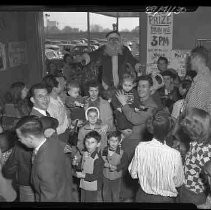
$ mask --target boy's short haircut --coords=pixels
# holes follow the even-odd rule
[[[109,134],[107,136],[108,140],[113,137],[118,138],[118,141],[122,140],[121,139],[121,132],[119,131],[111,131],[113,132],[109,132]]]
[[[69,82],[68,81],[67,87],[69,91],[71,88],[79,88],[80,90],[80,86],[78,82],[74,80]]]
[[[95,89],[97,86],[100,91],[100,87],[101,87],[99,82],[95,80],[90,80],[92,81],[89,81],[87,85],[89,91],[90,87],[94,87]]]
[[[164,76],[168,76],[172,78],[173,80],[175,77],[175,76],[170,70],[166,70],[160,74],[163,76],[164,78]]]
[[[85,135],[84,142],[88,139],[92,138],[97,139],[95,140],[99,143],[101,140],[101,135],[96,131],[91,131]]]
[[[168,64],[168,59],[166,57],[162,56],[161,55],[158,59],[157,63],[162,60],[165,61],[166,64]]]
[[[37,83],[32,86],[31,87],[29,91],[29,93],[30,97],[34,97],[35,95],[35,90],[40,89],[46,89],[47,91],[47,88],[45,84],[43,83]]]
[[[134,83],[136,79],[134,75],[128,73],[124,73],[126,74],[123,74],[122,80],[122,84],[125,80],[129,80],[133,82]]]
[[[167,111],[163,110],[156,110],[153,115],[147,121],[147,128],[149,132],[153,133],[154,138],[155,138],[161,141],[162,142],[165,140],[169,133],[172,129],[174,125],[174,123],[172,119],[170,114]]]

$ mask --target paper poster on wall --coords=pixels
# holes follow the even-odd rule
[[[0,44],[0,71],[2,71],[6,70],[6,57],[5,48],[5,44],[1,43]]]
[[[147,19],[147,66],[146,71],[147,73],[151,73],[153,71],[157,71],[157,61],[160,56],[164,56],[168,58],[172,49],[172,45],[173,27],[173,13],[169,14],[169,13],[158,12],[153,15],[148,14]]]
[[[181,77],[185,76],[186,72],[186,66],[187,58],[190,54],[190,50],[178,50],[174,49],[176,50],[172,50],[168,59],[169,61],[169,63],[168,68],[172,68],[176,70],[179,76]]]
[[[28,63],[27,62],[27,53],[26,42],[22,41],[23,42],[12,42],[8,43],[8,52],[10,67],[14,67],[17,66],[24,64]]]

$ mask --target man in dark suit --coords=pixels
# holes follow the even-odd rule
[[[31,112],[30,115],[34,115],[39,117],[44,116],[50,116],[48,112],[47,111],[49,104],[50,100],[49,95],[47,89],[45,85],[41,83],[40,83],[33,85],[30,90],[30,100],[33,104],[33,107]]]
[[[35,201],[40,202],[72,202],[72,180],[71,167],[70,162],[64,151],[65,144],[58,140],[57,135],[53,135],[49,138],[45,138],[44,131],[41,121],[33,116],[28,116],[21,119],[17,124],[16,128],[16,132],[19,138],[20,142],[29,148],[33,148],[33,163],[31,177],[32,184],[35,190]]]

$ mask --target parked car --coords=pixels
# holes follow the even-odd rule
[[[60,58],[57,53],[57,52],[51,49],[46,48],[45,51],[45,56],[47,60],[57,59],[61,59]]]
[[[75,45],[81,44],[83,43],[79,40],[73,40],[72,39],[71,44],[77,44]]]
[[[46,44],[45,47],[45,49],[50,49],[55,51],[59,58],[60,59],[64,58],[63,57],[63,54],[60,46],[56,45],[54,45]]]
[[[72,54],[75,55],[80,55],[86,52],[93,51],[95,50],[95,47],[91,45],[90,46],[90,50],[88,49],[88,45],[78,45],[74,47],[73,47],[71,51]]]

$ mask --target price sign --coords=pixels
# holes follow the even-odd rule
[[[164,56],[168,58],[169,54],[169,53],[172,49],[172,45],[173,27],[173,14],[168,13],[164,12],[159,12],[152,14],[148,14],[147,29],[147,73],[151,73],[153,71],[157,71],[157,61],[160,56]]]

